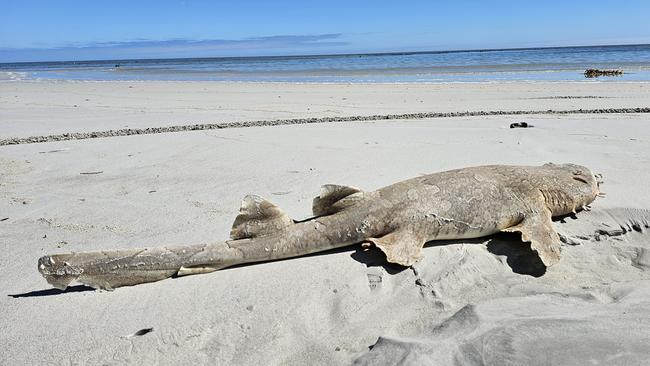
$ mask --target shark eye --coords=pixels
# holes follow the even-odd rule
[[[583,178],[579,176],[573,176],[573,179],[584,183],[587,184],[589,183]]]

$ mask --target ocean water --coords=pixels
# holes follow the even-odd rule
[[[362,83],[407,82],[470,82],[526,80],[531,81],[572,81],[587,80],[610,81],[650,81],[650,45],[627,45],[623,46],[603,46],[494,50],[335,55],[268,57],[165,59],[150,59],[22,63],[0,63],[0,79],[133,80],[238,81],[287,82],[357,82]],[[622,69],[626,73],[622,76],[585,79],[583,73],[586,68],[611,69]]]

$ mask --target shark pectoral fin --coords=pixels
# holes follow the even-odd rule
[[[321,186],[321,194],[313,199],[312,210],[314,216],[321,216],[333,214],[353,205],[361,199],[360,194],[362,192],[359,188],[330,184]]]
[[[388,262],[397,264],[408,267],[415,263],[421,256],[421,250],[426,241],[426,236],[417,230],[407,229],[399,229],[383,236],[379,238],[369,238],[368,241],[371,242],[385,253]]]
[[[284,230],[295,222],[290,217],[274,204],[267,200],[261,197],[253,195],[248,195],[242,201],[239,214],[236,218],[232,227],[230,236],[233,240],[257,237],[271,234]]]
[[[549,267],[557,263],[560,259],[560,250],[561,242],[559,236],[552,226],[551,213],[546,207],[542,212],[526,214],[523,220],[517,225],[501,230],[504,232],[517,232],[521,233],[522,241],[530,243],[532,250],[536,251],[540,259],[545,266]]]

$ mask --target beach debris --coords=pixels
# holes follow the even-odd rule
[[[518,122],[516,123],[511,123],[510,126],[511,130],[513,128],[530,128],[535,126],[529,124],[526,122]]]
[[[166,133],[189,131],[201,131],[219,129],[303,124],[353,122],[365,121],[418,119],[483,116],[528,115],[546,114],[551,115],[588,114],[650,113],[650,107],[633,107],[631,108],[614,108],[578,109],[554,110],[555,109],[506,111],[499,110],[491,111],[439,112],[430,112],[395,114],[373,115],[338,116],[250,121],[237,121],[201,124],[177,125],[161,127],[133,128],[127,128],[90,132],[78,132],[47,135],[0,139],[0,146],[10,145],[40,143],[44,142],[77,140],[97,138]]]
[[[5,217],[1,219],[0,218],[0,222],[5,221],[6,221],[10,218],[9,217]]]
[[[586,78],[593,78],[603,76],[621,76],[625,73],[621,70],[616,69],[608,70],[592,69],[589,69],[585,70],[584,74]]]
[[[92,171],[90,172],[80,172],[81,175],[92,175],[101,174],[104,172],[102,171]]]
[[[39,154],[54,153],[68,151],[72,150],[69,148],[60,148],[62,149],[58,149],[46,151],[40,151]]]
[[[11,200],[14,203],[19,203],[23,205],[26,205],[31,203],[33,199],[29,198],[17,197],[12,197]]]
[[[270,194],[275,195],[287,195],[291,193],[291,191],[279,191],[277,192],[273,192]]]
[[[155,329],[153,327],[149,328],[144,328],[137,331],[129,335],[121,337],[124,338],[130,338],[139,336],[143,336],[147,334],[152,332]]]
[[[243,199],[239,213],[232,226],[229,240],[203,244],[56,254],[40,257],[37,269],[53,287],[64,289],[74,280],[96,288],[109,290],[119,287],[161,280],[169,277],[206,273],[235,265],[295,257],[360,243],[367,247],[373,245],[384,253],[388,262],[410,267],[420,258],[423,245],[428,241],[476,238],[503,232],[520,233],[523,242],[528,243],[543,265],[547,267],[559,262],[561,240],[553,227],[551,218],[578,212],[600,196],[601,177],[597,177],[586,167],[572,164],[547,164],[540,166],[518,166],[496,165],[465,168],[420,176],[369,192],[354,187],[330,184],[324,185],[312,204],[313,218],[295,222],[281,209],[261,196],[249,195]]]

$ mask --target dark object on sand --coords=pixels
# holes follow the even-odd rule
[[[147,334],[153,331],[153,328],[146,328],[139,330],[131,335],[133,336],[142,336]]]
[[[526,128],[535,127],[532,125],[530,125],[526,122],[518,122],[516,123],[512,123],[510,124],[510,128]]]
[[[621,70],[607,70],[591,69],[587,69],[584,73],[585,77],[588,78],[592,78],[602,76],[619,76],[623,75],[623,71]]]

